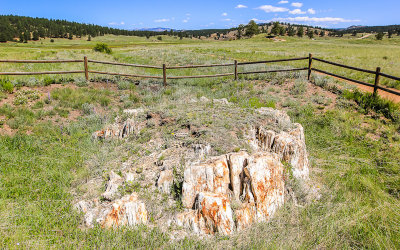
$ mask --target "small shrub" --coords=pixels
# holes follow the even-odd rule
[[[30,90],[26,89],[28,90],[21,90],[16,93],[15,98],[13,102],[14,105],[22,105],[27,103],[31,100],[36,100],[40,98],[40,94],[38,91],[34,90]]]
[[[307,89],[307,87],[305,83],[303,82],[297,82],[296,80],[296,82],[292,87],[290,90],[290,93],[293,95],[301,95],[305,93]]]
[[[44,86],[48,86],[52,84],[55,84],[56,83],[55,79],[49,77],[45,77],[43,81],[44,85]]]
[[[93,104],[85,103],[82,106],[82,110],[85,115],[90,115],[95,113],[95,106]]]
[[[157,40],[162,41],[162,36],[158,36],[157,39]]]
[[[387,118],[393,121],[398,122],[400,121],[400,105],[396,104],[391,101],[382,98],[378,96],[375,96],[371,93],[364,93],[357,90],[351,91],[345,90],[342,95],[345,98],[349,100],[354,100],[366,113],[370,110],[374,111],[381,114]]]
[[[79,87],[84,87],[88,86],[88,83],[85,78],[76,78],[75,81],[75,85]]]
[[[112,52],[111,48],[109,48],[107,44],[103,43],[97,43],[95,47],[93,49],[94,51],[104,53],[111,54]]]
[[[11,94],[12,92],[13,94],[14,89],[14,85],[8,80],[0,80],[0,87],[3,92],[6,92]]]
[[[53,43],[54,43],[54,39],[51,39],[50,42]]]
[[[121,90],[127,90],[133,88],[133,86],[135,86],[134,84],[128,81],[118,81],[117,84],[118,89]]]

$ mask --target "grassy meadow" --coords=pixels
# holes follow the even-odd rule
[[[331,78],[315,75],[312,83],[307,81],[305,72],[295,72],[248,76],[235,81],[230,77],[215,79],[169,80],[165,89],[160,81],[127,79],[116,77],[90,75],[91,82],[87,83],[83,75],[0,77],[0,81],[12,83],[13,89],[7,92],[4,87],[0,97],[0,248],[171,248],[198,249],[221,248],[307,248],[353,248],[400,249],[400,111],[398,106],[354,91],[354,87]],[[164,231],[152,224],[119,230],[81,229],[82,216],[72,208],[77,196],[90,191],[85,185],[88,179],[103,175],[114,166],[121,165],[130,157],[160,152],[148,147],[152,133],[160,132],[165,139],[176,129],[188,122],[194,122],[223,131],[231,129],[236,121],[260,107],[271,107],[286,110],[293,121],[301,123],[305,129],[307,149],[311,163],[311,180],[319,186],[321,199],[299,205],[288,202],[269,223],[258,224],[243,232],[228,237],[222,236],[199,238],[191,235],[182,240],[174,240]],[[320,58],[372,70],[379,65],[385,73],[400,76],[400,37],[376,41],[372,37],[358,41],[354,37],[334,38],[288,38],[283,42],[274,42],[259,35],[255,38],[233,41],[207,41],[183,39],[163,36],[162,42],[155,38],[119,37],[114,36],[96,37],[92,41],[56,39],[54,43],[47,39],[37,42],[0,44],[0,59],[80,59],[87,55],[89,59],[155,65],[177,65],[217,63],[274,59],[306,56],[311,53]],[[152,126],[125,141],[92,141],[92,133],[108,124],[126,108],[143,108],[147,111],[161,111],[177,120],[176,127],[166,127],[159,131]],[[210,98],[226,98],[234,105],[231,113],[238,116],[214,119],[204,116],[196,105],[187,103],[203,96]],[[1,71],[82,70],[83,64],[0,64]],[[119,66],[89,64],[89,69],[96,70],[161,75],[161,71],[156,69],[135,69]],[[315,62],[315,67],[357,79],[372,82],[374,77]],[[205,74],[232,72],[232,67],[170,70],[170,75]],[[241,66],[238,71],[307,66],[307,60],[273,65]],[[231,145],[222,140],[214,144],[220,154],[233,151],[241,141]],[[105,42],[113,49],[113,54],[93,52],[96,42]],[[400,84],[392,81],[382,81],[385,85],[400,89]],[[213,105],[207,105],[204,110],[220,114]],[[148,194],[145,187],[137,188],[146,195],[157,198],[159,194]],[[216,136],[204,135],[203,141],[213,140]]]

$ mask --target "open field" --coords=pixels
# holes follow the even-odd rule
[[[354,248],[399,249],[400,243],[400,110],[393,105],[386,111],[359,101],[357,94],[351,94],[354,87],[331,78],[315,75],[313,83],[307,82],[305,73],[296,72],[249,76],[236,82],[230,77],[217,79],[169,80],[168,88],[163,88],[161,81],[145,80],[133,81],[122,78],[90,75],[92,82],[86,83],[83,75],[66,76],[8,77],[16,86],[13,93],[0,93],[0,246],[7,248],[47,248],[53,246],[60,248],[230,248]],[[206,128],[204,133],[197,140],[211,142],[217,153],[221,154],[245,147],[239,135],[235,141],[227,132],[238,123],[244,122],[259,107],[271,107],[286,110],[293,121],[301,123],[305,128],[307,146],[311,162],[311,179],[319,187],[321,198],[310,203],[287,203],[270,223],[263,223],[239,234],[202,239],[191,235],[181,240],[174,240],[164,231],[153,224],[119,231],[97,228],[84,230],[79,227],[83,218],[71,206],[86,193],[99,194],[100,188],[89,186],[91,178],[102,179],[105,174],[131,159],[138,160],[142,157],[160,154],[162,149],[153,147],[152,135],[157,134],[167,142],[171,140],[171,135],[188,124]],[[400,41],[399,37],[378,42],[371,38],[360,40],[345,38],[320,38],[316,40],[288,38],[286,42],[273,42],[260,36],[247,40],[221,42],[165,38],[161,42],[155,39],[107,36],[95,38],[91,42],[76,40],[64,40],[33,42],[26,44],[0,44],[0,59],[81,59],[87,55],[89,59],[155,65],[176,65],[216,63],[263,60],[306,56],[311,53],[320,58],[372,70],[379,65],[385,73],[400,77]],[[92,141],[92,133],[108,124],[126,108],[142,108],[146,111],[158,112],[177,121],[160,127],[150,124],[139,134],[122,141]],[[81,70],[84,64],[10,64],[0,63],[0,71]],[[162,74],[158,69],[132,69],[120,66],[90,65],[89,69],[131,73]],[[171,74],[182,75],[233,72],[230,68],[172,70]],[[134,189],[149,202],[163,202],[162,194],[150,192],[147,186],[138,184]],[[324,65],[322,69],[364,81],[374,82],[363,74]],[[284,67],[306,67],[306,61],[273,65],[244,66],[239,69],[257,70]],[[222,109],[214,104],[199,104],[202,95],[209,99],[226,98],[233,106]],[[95,52],[91,49],[99,41],[106,42],[114,49],[111,55]],[[181,209],[178,201],[168,205],[169,212]],[[381,81],[389,86],[400,89],[399,83]]]
[[[382,67],[382,72],[399,77],[400,60],[400,36],[380,41],[376,41],[373,36],[360,40],[353,37],[335,38],[317,38],[313,40],[306,38],[295,38],[285,37],[286,41],[282,42],[277,42],[264,38],[264,35],[259,35],[255,38],[242,40],[221,42],[217,41],[206,41],[174,38],[166,36],[159,42],[155,37],[149,39],[134,37],[120,37],[112,36],[98,37],[89,42],[84,39],[71,41],[63,39],[56,39],[53,44],[49,39],[25,44],[0,44],[0,58],[5,59],[82,59],[85,54],[91,59],[147,64],[160,66],[164,63],[168,65],[175,65],[196,64],[234,62],[232,60],[245,61],[271,60],[276,59],[307,56],[311,53],[316,57],[348,65],[375,71],[376,67]],[[0,71],[15,71],[66,70],[81,70],[83,66],[75,64],[60,65],[20,65],[1,63]],[[345,69],[317,62],[314,62],[314,67],[351,78],[371,83],[374,83],[374,75]],[[113,55],[100,55],[91,50],[98,41],[106,42],[115,50]],[[400,89],[400,83],[382,77],[381,84],[395,88]],[[306,67],[307,62],[293,62],[279,65],[291,65],[297,67]],[[135,71],[119,67],[118,72],[128,72],[143,73],[143,70]],[[212,69],[217,72],[232,72],[232,69]],[[105,69],[97,65],[89,68],[95,70]],[[147,73],[160,74],[160,71],[147,70]],[[209,69],[203,69],[195,72],[208,73]],[[191,73],[187,71],[179,71],[173,72],[179,74]]]

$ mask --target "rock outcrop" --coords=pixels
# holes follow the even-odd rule
[[[109,175],[109,178],[106,185],[106,191],[102,194],[102,198],[103,198],[109,201],[112,201],[115,197],[118,191],[119,186],[124,182],[124,179],[120,176],[112,171],[111,171]]]
[[[189,166],[185,169],[184,174],[184,181],[182,191],[182,202],[184,207],[188,208],[192,208],[194,204],[196,196],[201,192],[211,192],[217,194],[221,194],[226,195],[228,190],[228,186],[230,182],[228,165],[227,161],[226,156],[221,156],[210,160],[203,164]]]
[[[126,137],[131,134],[135,131],[135,124],[134,119],[129,119],[122,123],[116,123],[108,126],[102,130],[98,131],[97,131],[93,134],[93,138],[96,139],[101,139],[116,138],[121,139]]]
[[[178,224],[187,226],[196,232],[204,234],[210,234],[219,233],[227,235],[232,233],[235,229],[240,230],[248,226],[254,221],[267,221],[274,214],[278,207],[282,205],[284,201],[284,169],[277,154],[268,152],[259,152],[250,156],[245,152],[240,152],[214,158],[203,164],[190,166],[185,171],[184,177],[182,201],[184,206],[188,209],[193,209],[195,213],[189,213],[185,216],[181,216]],[[242,201],[242,206],[233,213],[230,202],[233,199]],[[233,214],[235,214],[236,221],[233,220]]]
[[[203,163],[190,165],[185,169],[182,196],[182,204],[188,210],[175,218],[176,224],[192,229],[195,233],[206,234],[218,233],[226,235],[242,230],[255,222],[267,221],[271,219],[279,207],[283,205],[285,200],[285,178],[291,174],[286,172],[282,161],[291,166],[290,170],[295,178],[304,180],[308,178],[309,172],[309,163],[307,154],[303,127],[299,124],[291,124],[290,119],[285,112],[265,108],[257,111],[266,116],[267,123],[286,128],[279,133],[262,125],[256,126],[250,129],[250,144],[256,152],[250,155],[246,152],[233,153],[213,158]],[[239,204],[233,212],[231,208],[231,201]]]
[[[115,201],[112,205],[111,211],[107,213],[101,223],[102,227],[107,228],[117,228],[123,226],[134,226],[140,224],[146,224],[147,222],[148,214],[144,203],[139,201],[137,196],[134,192],[132,195],[127,195],[120,199]]]
[[[137,129],[137,125],[134,118],[139,114],[144,112],[144,110],[142,109],[131,109],[127,110],[124,110],[123,113],[131,117],[123,121],[118,117],[116,118],[116,122],[113,124],[106,126],[104,129],[94,132],[92,136],[95,139],[110,139],[108,138],[122,139],[134,133]]]
[[[140,224],[147,224],[148,213],[146,207],[144,203],[138,200],[138,197],[136,193],[132,193],[131,195],[127,195],[113,202],[100,203],[97,199],[90,202],[82,201],[78,202],[75,206],[76,209],[84,214],[85,226],[89,227],[93,227],[95,223],[98,223],[101,227],[106,228],[118,228],[124,226],[131,227]]]

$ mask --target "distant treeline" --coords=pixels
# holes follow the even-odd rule
[[[63,20],[41,18],[37,18],[9,15],[0,15],[0,42],[13,41],[17,37],[19,41],[38,40],[41,38],[66,38],[73,39],[73,36],[77,37],[88,36],[92,37],[101,36],[107,34],[131,36],[138,36],[147,37],[172,33],[176,35],[180,32],[167,32],[143,31],[118,29],[96,25],[90,24],[85,24]]]
[[[356,27],[343,30],[339,32],[351,33],[355,32],[360,33],[374,33],[387,32],[400,33],[400,25],[389,25],[385,26],[374,26]]]

